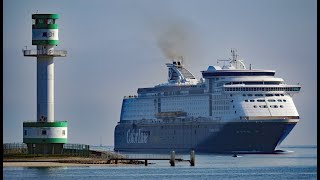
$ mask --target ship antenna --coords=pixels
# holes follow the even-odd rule
[[[236,53],[236,49],[232,48],[234,49],[231,49],[232,59],[233,61],[237,61],[236,60],[238,56]]]

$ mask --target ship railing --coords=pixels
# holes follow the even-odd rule
[[[301,117],[297,116],[241,116],[240,119],[243,120],[267,120],[282,119],[284,120],[289,119],[298,119]]]
[[[187,118],[183,117],[163,117],[165,118],[154,119],[150,119],[132,120],[124,120],[120,122],[117,123],[120,124],[124,124],[122,123],[129,124],[157,124],[166,123],[164,124],[173,123],[191,123],[196,122],[194,123],[201,122],[220,122],[221,120],[221,118],[210,119],[208,118],[203,117],[198,118],[188,117]]]
[[[129,96],[124,96],[124,99],[137,98],[139,96],[135,95],[127,95]]]

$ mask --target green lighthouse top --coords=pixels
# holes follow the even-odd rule
[[[59,18],[59,14],[32,14],[32,19],[58,19]]]
[[[56,20],[59,18],[59,14],[32,14],[32,45],[57,45],[59,41],[58,40],[58,24],[56,24]]]

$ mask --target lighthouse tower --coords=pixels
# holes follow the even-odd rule
[[[32,44],[37,46],[37,50],[22,50],[25,57],[37,57],[37,122],[23,122],[23,142],[27,144],[29,153],[36,154],[60,154],[63,148],[63,144],[67,142],[67,121],[55,121],[54,116],[54,57],[66,57],[67,51],[63,50],[55,50],[55,48],[58,44],[58,25],[55,21],[59,18],[59,14],[32,14]]]

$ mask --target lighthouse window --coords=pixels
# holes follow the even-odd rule
[[[46,135],[47,134],[46,130],[42,130],[42,135]]]
[[[24,135],[27,135],[27,130],[24,130]]]
[[[47,24],[53,24],[53,19],[48,19],[47,22]]]
[[[62,135],[65,135],[65,130],[62,130]]]
[[[38,22],[37,24],[42,24],[44,23],[44,19],[37,19],[37,23]]]

